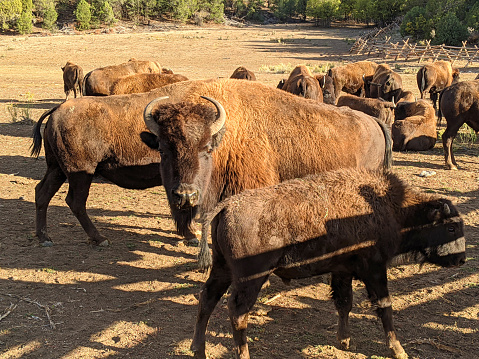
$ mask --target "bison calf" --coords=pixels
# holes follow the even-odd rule
[[[147,92],[160,87],[173,83],[188,80],[188,78],[182,75],[176,74],[150,73],[140,73],[136,74],[121,77],[114,82],[109,90],[111,95],[127,94]]]
[[[424,151],[433,148],[437,139],[435,115],[435,111],[432,105],[424,100],[419,100],[415,102],[399,102],[395,109],[395,120],[392,126],[393,150],[402,151],[408,150],[419,151]]]
[[[232,75],[231,74],[230,78],[239,79],[243,79],[252,81],[256,81],[256,79],[255,74],[251,71],[242,66],[241,66],[237,68],[236,68]]]
[[[82,94],[83,78],[84,78],[83,73],[83,69],[79,66],[70,61],[69,61],[61,68],[63,72],[64,91],[66,96],[67,101],[72,90],[74,93],[74,97],[77,98],[77,87],[79,96],[83,95]]]
[[[426,262],[448,267],[465,263],[465,243],[462,220],[456,208],[449,200],[435,196],[416,192],[391,173],[369,172],[365,170],[352,169],[335,171],[284,182],[274,186],[245,191],[225,200],[206,219],[207,223],[214,216],[211,231],[213,254],[213,265],[208,279],[200,291],[199,306],[194,337],[191,347],[197,358],[205,358],[205,333],[208,320],[218,301],[231,285],[228,306],[237,356],[242,359],[250,358],[246,334],[248,315],[263,284],[273,272],[284,280],[304,278],[332,272],[332,296],[339,315],[338,338],[343,348],[349,348],[350,336],[348,317],[352,307],[352,279],[357,278],[364,282],[370,299],[382,321],[387,343],[394,358],[408,358],[396,336],[392,318],[392,306],[387,285],[387,267],[394,259],[395,263]],[[207,236],[207,224],[203,232]]]
[[[387,125],[390,130],[394,121],[394,117],[393,110],[396,105],[392,102],[385,101],[381,99],[373,98],[365,98],[347,94],[340,96],[337,102],[338,107],[346,106],[356,110],[360,111],[377,118],[382,122]]]

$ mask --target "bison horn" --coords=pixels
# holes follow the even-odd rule
[[[215,134],[222,129],[225,123],[226,119],[226,113],[224,108],[219,102],[214,99],[205,96],[201,96],[201,99],[202,98],[209,101],[214,104],[217,110],[217,116],[215,122],[210,126],[211,130],[211,134],[213,135]]]
[[[450,207],[449,207],[447,203],[444,203],[443,210],[444,208],[444,214],[446,215],[450,215],[451,213]]]
[[[393,105],[393,107],[397,107],[396,106],[394,99],[394,96],[392,96],[392,101],[391,101]]]
[[[145,107],[143,117],[144,117],[144,121],[147,127],[151,132],[157,136],[159,136],[159,127],[157,123],[154,119],[151,113],[155,105],[159,102],[169,98],[170,97],[166,96],[164,97],[160,97],[153,100]]]

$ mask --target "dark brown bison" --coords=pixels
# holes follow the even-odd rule
[[[432,105],[428,102],[424,100],[419,100],[414,102],[399,102],[394,110],[395,114],[395,120],[392,126],[393,150],[402,151],[408,150],[417,151],[424,151],[433,148],[437,139],[435,111]]]
[[[381,99],[375,98],[368,98],[355,96],[355,95],[346,94],[339,97],[337,104],[338,107],[346,106],[351,108],[365,113],[372,116],[376,117],[390,128],[394,121],[394,115],[393,111],[396,106],[394,102],[385,101]]]
[[[323,95],[319,83],[306,66],[302,65],[298,65],[293,69],[288,78],[285,82],[281,89],[283,90],[305,98],[315,100],[319,102],[323,102]]]
[[[79,66],[70,61],[69,61],[61,68],[63,72],[64,91],[66,96],[67,101],[72,90],[74,93],[74,97],[77,98],[77,87],[79,96],[83,95],[82,94],[83,78],[83,69]]]
[[[396,101],[401,96],[402,90],[402,79],[400,75],[391,69],[389,65],[384,63],[379,65],[376,69],[369,83],[365,85],[366,91],[366,96],[373,98],[381,98],[387,101]]]
[[[387,344],[394,358],[406,359],[406,355],[396,335],[392,317],[392,303],[387,284],[387,266],[392,263],[427,262],[446,267],[462,265],[465,261],[465,243],[463,221],[455,206],[447,199],[417,192],[405,184],[395,174],[352,169],[344,169],[287,181],[271,187],[244,191],[223,201],[205,220],[209,221],[216,214],[212,222],[211,234],[213,253],[213,265],[208,279],[200,291],[198,315],[191,348],[197,358],[206,358],[205,347],[207,323],[217,303],[231,285],[228,303],[230,321],[232,325],[236,356],[242,359],[249,358],[246,332],[249,312],[253,307],[262,286],[272,273],[287,281],[331,273],[332,297],[339,315],[337,337],[343,349],[349,349],[350,337],[348,318],[353,302],[352,279],[364,281],[370,299],[383,325]],[[206,237],[209,225],[205,225],[202,232]]]
[[[323,98],[323,102],[325,103],[334,105],[336,102],[336,100],[334,88],[334,84],[332,79],[329,75],[325,74],[316,74],[318,75],[314,75],[314,76],[319,83],[322,92]]]
[[[351,94],[364,97],[364,77],[372,76],[377,68],[378,64],[371,61],[361,61],[352,63],[341,66],[333,67],[328,71],[328,75],[332,78],[334,86],[336,99],[338,99],[341,91]]]
[[[171,83],[189,80],[186,76],[175,74],[151,73],[139,73],[136,74],[124,76],[116,80],[112,85],[110,91],[110,95],[126,94],[147,92],[153,89],[161,87]]]
[[[98,68],[89,72],[85,77],[83,87],[84,95],[91,96],[103,96],[110,95],[110,90],[114,82],[121,77],[138,73],[162,73],[162,68],[157,62],[147,61],[142,61],[134,59],[130,59],[128,62],[117,65],[114,65]]]
[[[256,81],[256,79],[255,74],[251,71],[242,66],[241,66],[237,68],[236,68],[230,78],[241,79],[249,80],[252,81]]]
[[[424,99],[426,92],[429,92],[435,111],[437,108],[437,104],[438,94],[444,89],[459,80],[460,73],[458,68],[453,68],[449,61],[436,61],[430,64],[426,64],[420,68],[417,74],[417,83],[421,99]]]
[[[244,189],[262,187],[311,173],[345,167],[359,167],[376,168],[390,165],[391,145],[388,128],[375,118],[345,107],[340,108],[299,97],[257,82],[248,82],[229,79],[181,82],[154,90],[158,95],[170,97],[169,103],[153,102],[145,110],[145,122],[152,133],[143,135],[143,139],[162,153],[161,170],[162,181],[169,200],[171,211],[180,233],[189,225],[195,216],[211,209],[221,200]],[[200,96],[212,97],[221,105],[218,120],[207,101],[201,100]]]
[[[442,136],[446,167],[449,169],[457,170],[457,165],[452,150],[452,145],[455,137],[460,127],[465,123],[475,131],[479,132],[479,81],[471,80],[473,81],[465,81],[456,83],[443,90],[440,96],[439,103],[439,116],[443,116],[446,118],[447,126],[445,131]]]

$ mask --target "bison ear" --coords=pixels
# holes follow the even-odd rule
[[[155,150],[158,150],[159,146],[159,141],[157,136],[150,132],[148,132],[144,131],[140,133],[141,140],[149,147]]]
[[[224,125],[216,134],[212,136],[212,140],[211,142],[213,149],[216,149],[219,145],[223,138],[225,131],[226,133],[226,128]]]

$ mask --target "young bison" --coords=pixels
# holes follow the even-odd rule
[[[77,98],[77,87],[79,96],[83,95],[82,94],[83,78],[84,78],[83,73],[83,69],[79,66],[70,61],[69,61],[61,68],[63,72],[64,91],[66,96],[67,101],[72,90],[74,93],[74,97]]]
[[[408,358],[396,336],[392,318],[392,307],[387,285],[387,267],[392,261],[404,263],[413,260],[421,263],[428,262],[443,266],[456,266],[465,263],[465,243],[462,220],[456,208],[449,200],[416,192],[392,174],[353,169],[335,171],[284,182],[274,186],[245,191],[222,202],[209,216],[208,221],[216,214],[212,223],[213,266],[209,278],[200,291],[199,308],[194,337],[191,347],[197,358],[205,358],[205,333],[208,320],[218,301],[231,285],[228,305],[237,358],[249,359],[246,334],[248,315],[264,282],[273,273],[285,280],[304,278],[332,272],[332,296],[339,315],[338,338],[343,349],[348,349],[350,340],[348,317],[352,307],[352,279],[357,278],[364,282],[370,299],[382,321],[387,343],[394,358]],[[206,236],[208,226],[204,226]]]

